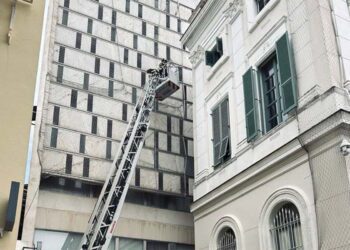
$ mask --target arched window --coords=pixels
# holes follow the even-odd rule
[[[236,237],[233,230],[231,228],[227,227],[223,229],[220,231],[217,242],[217,250],[235,250],[237,249],[236,242]]]
[[[303,249],[303,243],[301,225],[299,212],[296,206],[293,203],[289,202],[280,207],[272,214],[271,219],[271,225],[270,229],[272,240],[274,250],[299,250]]]

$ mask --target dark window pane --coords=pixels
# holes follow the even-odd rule
[[[79,152],[81,153],[85,153],[85,146],[86,136],[84,135],[80,135],[80,141]]]
[[[167,132],[171,132],[171,128],[172,126],[171,121],[171,117],[169,114],[167,117]]]
[[[65,173],[67,174],[71,174],[72,172],[72,158],[73,158],[72,154],[67,154],[66,157],[66,164]]]
[[[81,47],[81,42],[82,34],[78,32],[76,34],[76,39],[75,48],[76,48],[80,49]]]
[[[159,36],[159,28],[160,27],[154,26],[154,39],[157,40],[158,40]]]
[[[78,93],[77,90],[73,90],[72,88],[71,95],[71,99],[70,106],[74,108],[78,107],[77,106],[77,97]]]
[[[145,72],[141,72],[141,87],[144,87],[146,83],[146,73]]]
[[[58,60],[60,63],[64,63],[65,53],[65,47],[60,46],[59,51],[59,56]]]
[[[168,46],[166,46],[166,58],[167,60],[171,60],[171,56],[170,47]]]
[[[96,116],[92,116],[91,131],[92,134],[97,134],[97,125],[98,117]]]
[[[154,0],[154,7],[158,9],[159,7],[159,0]]]
[[[89,76],[91,76],[87,73],[84,73],[84,76],[83,89],[88,90],[89,88]]]
[[[95,67],[94,72],[98,74],[100,73],[100,58],[95,58]]]
[[[109,76],[110,78],[114,78],[114,72],[115,64],[112,62],[110,62],[109,67]]]
[[[166,0],[166,12],[169,13],[170,13],[170,0]]]
[[[112,127],[113,121],[111,120],[107,120],[107,137],[112,138]]]
[[[143,12],[142,14],[143,10],[142,12],[143,8],[141,7],[143,7],[140,3],[138,6],[138,17],[141,18],[142,18]]]
[[[92,19],[88,19],[87,33],[92,34],[93,20]]]
[[[161,172],[158,173],[158,178],[159,190],[163,190],[163,173]]]
[[[59,125],[59,121],[60,107],[56,106],[54,106],[53,117],[53,125]]]
[[[64,7],[69,8],[70,2],[70,0],[64,0]]]
[[[112,24],[115,25],[116,25],[117,15],[117,13],[114,9],[112,12]]]
[[[57,147],[57,143],[58,129],[56,128],[52,128],[51,130],[51,134],[50,147],[54,147],[55,148]]]
[[[88,94],[87,109],[87,111],[92,112],[93,110],[93,96],[92,94]]]
[[[63,67],[62,65],[58,65],[57,74],[57,82],[62,83],[63,79]]]
[[[172,141],[172,137],[169,133],[167,136],[167,151],[170,152],[172,151],[172,143],[171,145]]]
[[[135,170],[135,186],[140,186],[140,170],[141,169],[137,168]]]
[[[123,103],[122,110],[122,120],[127,121],[127,104]]]
[[[166,28],[170,29],[170,16],[168,15],[166,15]]]
[[[168,243],[162,242],[157,242],[147,241],[147,245],[146,249],[149,250],[168,250]]]
[[[125,12],[130,13],[130,0],[126,0],[125,11]]]
[[[124,63],[127,64],[128,64],[128,49],[124,48]]]
[[[147,32],[147,31],[146,28],[147,30],[147,26],[146,22],[143,21],[142,24],[142,35],[146,36]]]
[[[108,90],[108,96],[113,97],[114,91],[113,92],[114,88],[114,82],[113,81],[109,81]]]
[[[136,49],[138,48],[138,37],[135,33],[133,36],[133,48]]]
[[[179,81],[182,82],[183,82],[183,68],[181,67],[178,68],[179,72]],[[183,87],[186,88],[186,86]],[[185,97],[186,99],[186,94]]]
[[[68,22],[68,11],[67,10],[63,10],[62,23],[63,25],[67,26]]]
[[[103,18],[103,6],[101,5],[99,5],[98,12],[98,19],[102,20]]]
[[[111,159],[111,152],[112,142],[110,141],[106,141],[106,157],[107,159]]]
[[[115,43],[116,39],[116,27],[112,27],[111,30],[111,41],[114,41]]]
[[[180,34],[181,32],[181,19],[178,19],[177,24],[177,30]]]
[[[96,38],[94,37],[91,38],[91,43],[90,52],[92,53],[96,53]]]
[[[142,54],[141,53],[137,53],[137,67],[140,68],[142,67]]]
[[[89,177],[89,173],[90,159],[88,158],[84,158],[83,163],[83,177]]]
[[[137,100],[137,90],[134,86],[132,89],[132,103],[135,104],[136,104]]]
[[[154,56],[158,56],[159,53],[158,44],[157,42],[154,42]]]

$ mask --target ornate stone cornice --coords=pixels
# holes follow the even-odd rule
[[[191,63],[192,63],[193,67],[194,66],[203,59],[204,59],[204,57],[205,51],[203,47],[199,45],[195,51],[191,54],[189,58]]]
[[[239,10],[240,10],[242,5],[242,1],[240,0],[231,0],[227,9],[223,11],[223,15],[228,18],[230,18],[230,19],[234,17]]]

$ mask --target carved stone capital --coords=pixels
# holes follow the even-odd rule
[[[240,9],[242,5],[242,1],[240,0],[231,0],[227,9],[223,11],[224,16],[228,18],[233,18]]]
[[[191,63],[193,64],[191,65],[196,65],[197,63],[203,59],[204,59],[205,50],[204,49],[202,46],[198,46],[196,50],[191,54],[189,58]]]

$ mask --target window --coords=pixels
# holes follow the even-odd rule
[[[183,82],[183,68],[182,67],[178,67],[179,75],[179,81],[182,82]],[[186,87],[187,86],[183,85],[184,87],[184,91],[185,89],[184,94],[184,98],[186,101]]]
[[[70,2],[70,0],[64,0],[64,7],[69,8]]]
[[[117,16],[117,12],[114,10],[112,10],[112,24],[115,25],[116,25]]]
[[[167,60],[171,60],[171,54],[170,47],[168,46],[166,46],[166,58]]]
[[[111,27],[111,41],[115,42],[116,40],[116,27]]]
[[[89,177],[89,173],[90,159],[88,158],[84,158],[83,163],[83,177]]]
[[[87,33],[92,34],[93,20],[92,19],[88,19]]]
[[[216,43],[213,49],[205,52],[206,61],[206,65],[212,66],[220,59],[223,54],[223,47],[222,38],[216,38]]]
[[[109,81],[108,90],[108,95],[109,97],[113,97],[114,87],[114,82],[113,81]]]
[[[127,104],[123,103],[122,110],[122,120],[127,121]]]
[[[137,100],[137,90],[134,86],[132,89],[132,103],[135,104],[136,104]]]
[[[159,27],[158,26],[154,26],[154,39],[157,40],[158,40],[159,36]]]
[[[53,117],[53,125],[59,125],[59,119],[60,107],[56,106],[54,106]]]
[[[57,146],[57,145],[58,129],[56,128],[52,128],[51,130],[51,134],[50,147],[56,148]]]
[[[145,72],[141,72],[141,87],[144,87],[146,83],[146,73]]]
[[[87,107],[87,111],[92,112],[93,110],[93,96],[92,94],[88,94]]]
[[[166,12],[169,13],[170,13],[170,0],[166,0]]]
[[[59,56],[58,60],[60,63],[64,63],[65,55],[65,47],[60,46],[59,51]]]
[[[154,7],[158,9],[159,7],[159,0],[154,0]]]
[[[89,88],[89,76],[91,76],[87,73],[84,73],[84,78],[83,82],[84,80],[83,85],[83,89],[88,90]]]
[[[133,48],[136,49],[138,48],[138,37],[135,33],[133,36]]]
[[[65,173],[67,174],[71,174],[72,172],[72,156],[73,158],[72,154],[67,154],[66,157],[66,162]]]
[[[143,13],[142,9],[143,11],[143,6],[140,4],[138,4],[138,17],[141,18],[142,18]]]
[[[119,248],[116,249],[122,249],[139,250],[143,250],[143,240],[128,239],[124,238],[119,238]]]
[[[166,28],[170,29],[170,16],[168,15],[166,15]]]
[[[272,215],[271,220],[270,233],[271,233],[273,249],[278,250],[303,249],[303,241],[302,236],[300,216],[298,210],[294,204],[289,202],[285,204],[280,208]]]
[[[79,153],[85,153],[85,148],[86,136],[81,134],[80,137],[80,138]]]
[[[62,83],[63,79],[63,67],[62,65],[58,65],[57,72],[57,82]]]
[[[110,62],[109,67],[109,76],[110,78],[114,78],[115,66],[114,62]]]
[[[177,30],[180,34],[181,32],[181,19],[178,19],[177,22]]]
[[[99,20],[103,20],[103,6],[101,5],[99,5],[98,12],[98,18]]]
[[[140,170],[141,169],[137,168],[135,170],[135,186],[140,186]]]
[[[286,32],[276,43],[276,51],[264,62],[258,67],[256,71],[251,68],[243,75],[243,83],[245,106],[247,136],[247,140],[250,141],[258,135],[258,130],[265,134],[287,118],[287,113],[296,107],[297,103],[296,96],[296,84],[294,80],[291,57],[291,50],[289,44],[288,34]],[[258,107],[257,99],[261,99],[262,100]],[[258,78],[258,83],[254,83],[256,78]],[[261,110],[261,115],[259,115],[259,110]],[[255,96],[259,94],[260,98]]]
[[[92,37],[91,40],[90,52],[95,54],[96,52],[96,38],[94,37]]]
[[[126,13],[130,13],[130,0],[126,0],[125,11]]]
[[[142,24],[142,35],[146,36],[147,32],[147,26],[146,22],[143,21]]]
[[[154,42],[154,56],[158,56],[159,52],[158,43],[156,42]]]
[[[101,73],[100,72],[100,58],[95,58],[95,65],[94,72],[97,74]]]
[[[163,190],[163,174],[164,173],[160,172],[158,174],[158,182],[159,188],[158,186],[159,190]]]
[[[111,120],[107,120],[107,137],[112,138],[112,127],[113,121]]]
[[[78,32],[76,34],[76,39],[75,48],[80,49],[81,47],[81,42],[82,34]]]
[[[111,159],[111,152],[112,142],[107,140],[106,143],[106,159]]]
[[[257,10],[258,13],[265,7],[270,0],[256,0]]]
[[[77,106],[77,97],[78,93],[77,90],[72,89],[71,92],[71,96],[70,107],[76,108]]]
[[[128,49],[124,48],[124,63],[127,64],[128,64]]]
[[[137,53],[137,67],[140,68],[142,67],[142,54],[141,53]]]
[[[229,119],[229,112],[228,99],[226,98],[213,109],[212,114],[213,138],[213,149],[214,167],[224,162],[230,158],[230,142]]]
[[[62,22],[62,26],[63,25],[67,26],[68,24],[68,10],[63,10]]]
[[[91,131],[92,134],[97,134],[97,123],[98,117],[96,116],[92,116]]]
[[[233,230],[231,228],[227,227],[223,229],[221,229],[223,230],[219,233],[217,241],[217,250],[237,250],[236,237]]]

